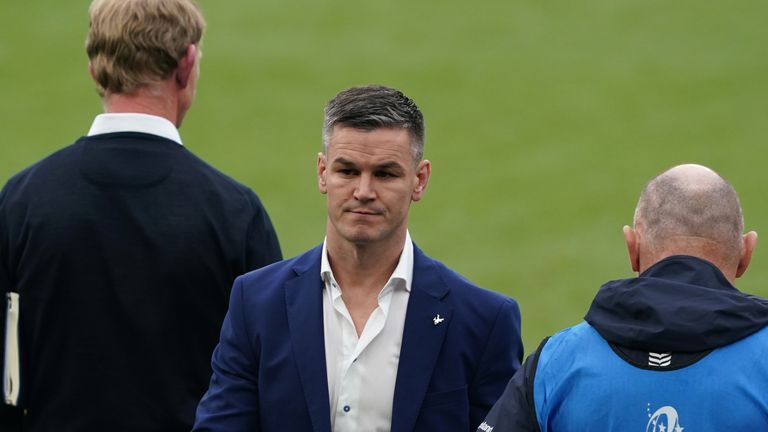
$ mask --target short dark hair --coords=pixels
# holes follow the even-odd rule
[[[335,126],[351,127],[368,131],[381,128],[401,128],[409,130],[411,137],[411,145],[414,161],[419,161],[423,158],[424,138],[424,126],[423,115],[413,100],[406,96],[399,90],[380,85],[366,85],[368,86],[353,87],[339,93],[326,104],[324,112],[323,141],[323,151],[327,152],[328,142]]]

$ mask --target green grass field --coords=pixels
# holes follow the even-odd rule
[[[620,228],[630,222],[640,189],[651,176],[677,163],[696,162],[708,165],[728,178],[740,193],[748,227],[768,234],[767,157],[768,119],[768,2],[757,0],[722,2],[639,0],[497,0],[477,2],[395,0],[386,2],[298,1],[200,1],[208,20],[198,98],[181,131],[189,149],[258,192],[269,210],[287,257],[322,242],[325,218],[324,199],[317,191],[314,172],[324,103],[341,89],[358,84],[381,83],[402,89],[419,103],[427,122],[426,156],[433,162],[433,175],[425,199],[412,207],[411,234],[422,248],[479,284],[515,297],[522,307],[526,351],[531,351],[545,335],[580,321],[601,282],[631,276]],[[89,0],[0,1],[0,126],[0,176],[2,180],[85,133],[101,105],[87,74],[84,46]],[[744,291],[768,297],[768,241],[757,248],[752,267],[738,285]]]

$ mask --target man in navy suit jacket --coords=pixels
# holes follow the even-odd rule
[[[88,135],[15,175],[0,194],[0,295],[9,301],[0,310],[0,352],[0,369],[4,374],[4,399],[0,406],[0,431],[37,431],[186,432],[192,428],[197,404],[210,379],[210,359],[226,312],[232,283],[237,276],[283,258],[270,219],[255,193],[197,158],[183,146],[178,129],[195,96],[204,21],[198,6],[191,0],[158,0],[148,1],[96,0],[91,7],[87,47],[92,75],[103,97],[105,112],[95,118]]]
[[[519,366],[523,351],[520,339],[520,314],[513,299],[479,288],[413,246],[406,224],[411,203],[422,198],[430,176],[431,163],[423,158],[423,116],[413,101],[397,90],[379,85],[346,89],[329,102],[325,109],[324,146],[317,160],[318,186],[327,197],[328,214],[325,243],[299,256],[241,276],[234,283],[229,310],[212,360],[213,374],[209,388],[198,407],[195,431],[470,431],[476,428]]]

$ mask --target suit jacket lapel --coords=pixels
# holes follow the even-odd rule
[[[323,289],[320,277],[320,260],[321,246],[305,254],[294,267],[297,277],[287,281],[285,285],[288,325],[294,354],[313,428],[317,432],[330,432],[330,408],[325,359],[323,313],[322,299]]]
[[[414,246],[414,269],[412,286],[405,321],[393,405],[392,432],[409,432],[413,430],[422,402],[427,391],[431,376],[449,326],[453,308],[442,300],[449,290],[439,276],[436,264]],[[444,321],[433,321],[439,315]]]

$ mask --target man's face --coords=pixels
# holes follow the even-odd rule
[[[359,245],[404,238],[408,213],[411,201],[418,201],[423,195],[430,173],[429,161],[414,162],[410,146],[411,136],[408,130],[399,128],[382,128],[369,131],[336,125],[328,141],[327,154],[318,155],[318,179],[320,192],[328,195],[328,240],[344,241]]]

